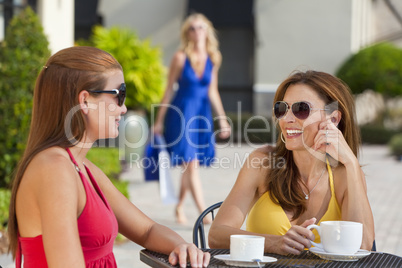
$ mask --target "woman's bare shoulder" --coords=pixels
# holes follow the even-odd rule
[[[270,145],[265,145],[263,146],[258,148],[253,151],[250,155],[250,157],[262,159],[261,160],[267,159],[265,160],[270,160],[274,151],[274,147]]]
[[[36,156],[32,159],[32,163],[39,163],[47,165],[58,163],[63,162],[61,163],[68,162],[66,163],[71,162],[71,161],[68,154],[66,150],[60,147],[55,146],[46,149],[42,151],[35,155]]]
[[[269,172],[270,168],[270,163],[272,159],[273,147],[269,145],[268,145],[258,148],[251,152],[247,159],[245,164],[247,165],[246,169],[250,169],[248,168],[254,169],[259,172],[264,172],[262,173],[267,174]]]
[[[271,153],[272,155],[273,150],[272,146],[267,145],[256,149],[251,152],[243,164],[242,169],[239,175],[239,178],[246,181],[249,186],[253,185],[255,192],[256,190],[257,196],[259,196],[266,191],[267,180],[269,177],[270,172],[272,168],[271,164],[272,160]]]
[[[183,67],[185,62],[186,56],[184,52],[182,51],[177,51],[173,56],[170,65],[170,72],[177,76],[180,71]]]
[[[51,147],[40,152],[35,156],[26,168],[20,183],[18,193],[19,191],[20,196],[25,196],[42,204],[46,204],[48,202],[60,201],[62,203],[68,203],[67,200],[75,200],[74,197],[76,197],[79,191],[78,185],[79,181],[79,176],[71,161],[67,152],[63,148],[57,147]],[[65,200],[67,202],[62,202],[61,200]]]
[[[186,55],[184,51],[178,50],[179,51],[175,52],[174,57],[173,55],[172,61],[176,63],[181,63],[183,64],[187,56]]]
[[[51,147],[40,152],[34,156],[32,160],[29,164],[23,177],[29,178],[38,182],[40,181],[47,180],[53,181],[52,178],[57,177],[60,182],[65,175],[69,175],[74,174],[75,170],[67,152],[67,151],[62,148],[58,147]]]

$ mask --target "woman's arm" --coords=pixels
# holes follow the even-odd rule
[[[148,217],[141,211],[122,194],[118,191],[102,171],[91,163],[90,167],[102,190],[114,212],[119,224],[119,232],[134,242],[150,250],[170,255],[169,261],[175,266],[179,262],[181,267],[185,267],[188,259],[193,267],[197,267],[197,265],[208,266],[210,255],[196,248],[194,244],[188,243],[179,235],[172,230],[155,222]]]
[[[314,219],[307,221],[300,226],[294,226],[283,236],[253,233],[240,229],[244,222],[249,211],[261,195],[267,191],[266,186],[266,178],[268,170],[258,165],[259,162],[266,160],[267,155],[258,150],[253,152],[243,166],[231,191],[219,210],[218,214],[213,222],[209,232],[208,240],[210,248],[230,248],[230,235],[235,234],[253,234],[265,237],[265,252],[284,254],[292,253],[293,254],[299,254],[304,248],[310,246],[309,239],[313,240],[313,234],[304,227],[314,223]]]
[[[254,151],[245,162],[239,173],[239,174],[233,187],[220,208],[218,213],[211,226],[208,237],[209,246],[212,248],[230,248],[230,235],[235,234],[248,234],[250,233],[240,229],[244,222],[249,211],[260,195],[259,188],[266,173],[264,169],[250,167],[249,163],[253,162],[248,160],[256,157],[259,159],[263,159],[263,154],[259,152]]]
[[[222,138],[227,138],[229,137],[231,132],[231,128],[227,120],[227,119],[222,103],[220,95],[218,89],[218,71],[219,67],[218,66],[214,66],[212,72],[212,76],[209,91],[209,97],[211,104],[212,108],[217,116],[219,121],[220,130],[219,136]]]
[[[341,131],[329,119],[320,124],[320,130],[315,139],[316,147],[323,149],[334,159],[342,163],[334,171],[334,181],[337,200],[341,207],[343,220],[359,222],[363,223],[363,236],[362,249],[371,250],[375,236],[374,227],[374,220],[367,194],[367,188],[364,174],[356,157],[344,138]],[[328,136],[326,134],[328,130]]]
[[[340,194],[341,200],[338,199],[339,204],[341,204],[342,214],[342,220],[359,222],[363,223],[363,239],[361,248],[368,250],[371,250],[375,236],[373,215],[367,194],[367,188],[364,174],[360,167],[359,163],[356,158],[355,161],[347,162],[345,166],[340,166],[335,178],[335,188],[339,194],[339,187],[344,194]]]
[[[168,80],[164,95],[160,104],[153,128],[153,132],[156,134],[163,135],[163,124],[166,113],[169,105],[174,94],[173,87],[174,84],[178,79],[180,75],[183,68],[186,56],[184,52],[177,51],[172,59],[169,69],[168,76]]]

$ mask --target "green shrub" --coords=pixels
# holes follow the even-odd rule
[[[119,175],[122,169],[121,164],[119,158],[119,148],[96,148],[96,147],[89,150],[87,154],[88,159],[102,170],[112,182],[119,191],[129,199],[128,185],[128,181],[122,181],[118,180]]]
[[[402,134],[397,134],[392,137],[389,143],[390,151],[391,149],[391,154],[395,156],[400,157],[402,156]]]
[[[336,74],[339,78],[346,82],[350,87],[353,93],[357,94],[362,92],[367,89],[371,89],[382,94],[387,97],[402,95],[402,50],[390,43],[381,43],[366,48],[353,55],[344,62]]]
[[[2,230],[8,220],[9,214],[9,207],[11,196],[11,191],[7,189],[1,188],[0,189],[0,230]]]
[[[43,32],[43,29],[36,14],[28,7],[12,19],[7,29],[4,41],[0,45],[0,128],[2,131],[0,133],[0,187],[7,187],[10,182],[12,172],[23,153],[29,129],[31,114],[33,91],[36,78],[40,70],[45,63],[50,54],[48,47],[48,42]]]
[[[119,152],[118,148],[96,148],[96,147],[90,149],[87,154],[87,158],[96,165],[110,178],[112,178],[117,179],[119,175],[121,172],[121,167],[119,159]]]
[[[160,103],[163,94],[166,76],[166,70],[162,62],[161,51],[159,47],[152,47],[149,40],[140,40],[134,31],[127,28],[113,27],[109,29],[99,26],[95,26],[89,41],[83,41],[79,43],[87,45],[91,44],[96,47],[111,53],[119,62],[123,68],[125,81],[127,86],[127,92],[126,105],[128,109],[144,109],[150,112],[151,104]]]
[[[381,125],[373,125],[367,124],[369,125],[364,125],[360,127],[361,133],[362,143],[369,144],[386,144],[390,141],[392,137],[400,131],[396,130],[388,129]]]

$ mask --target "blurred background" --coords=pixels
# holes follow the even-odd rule
[[[119,139],[99,142],[89,158],[98,163],[124,194],[129,195],[127,188],[128,183],[119,179],[121,173],[126,167],[128,155],[134,153],[141,157],[147,138],[148,128],[153,119],[152,104],[159,103],[164,90],[168,63],[179,46],[180,26],[184,18],[192,12],[201,12],[209,18],[217,30],[223,61],[219,74],[219,88],[225,110],[233,123],[233,137],[230,142],[241,143],[248,139],[256,143],[269,143],[275,141],[275,133],[265,122],[271,122],[272,99],[279,83],[293,71],[312,69],[328,72],[341,78],[350,86],[355,97],[358,122],[361,129],[363,144],[384,145],[397,162],[402,158],[402,1],[394,0],[156,0],[0,0],[0,211],[1,231],[6,230],[8,215],[9,187],[13,170],[23,151],[28,130],[34,82],[48,56],[64,48],[76,45],[89,45],[98,47],[112,53],[123,66],[128,89],[127,104],[128,110]],[[257,129],[250,138],[243,136],[246,122],[249,128]],[[0,250],[5,251],[7,240],[4,234],[0,239]],[[133,148],[128,148],[126,141],[138,144]]]

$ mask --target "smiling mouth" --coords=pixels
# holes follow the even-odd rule
[[[286,132],[288,136],[293,136],[298,135],[304,132],[301,130],[286,130]]]

